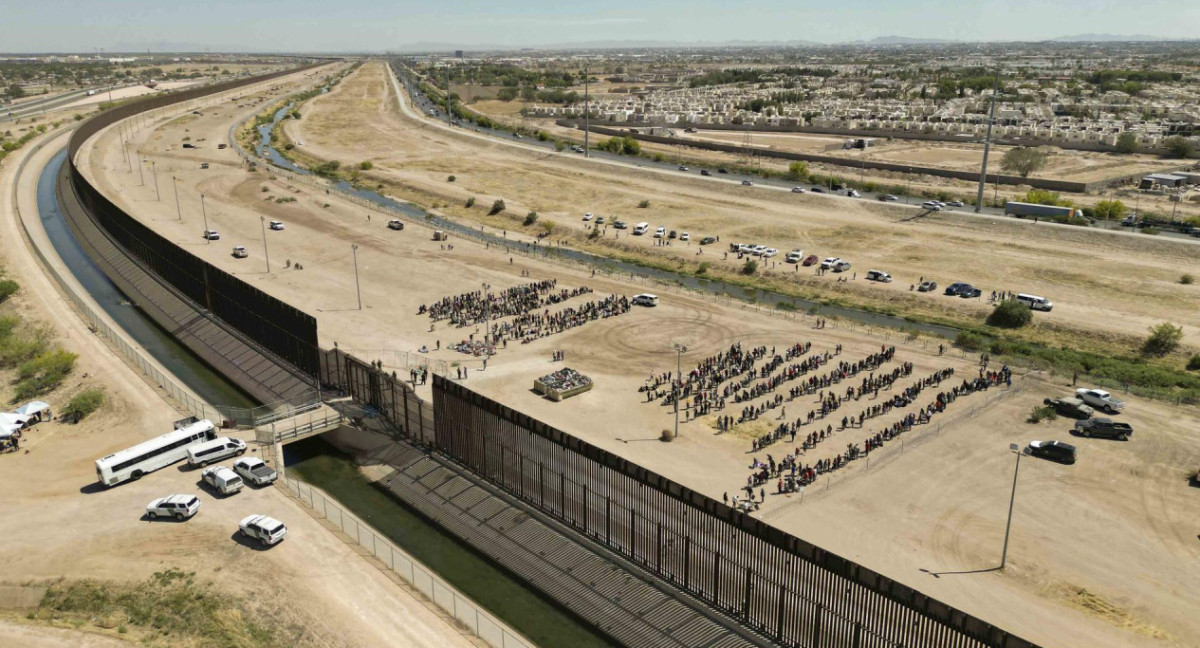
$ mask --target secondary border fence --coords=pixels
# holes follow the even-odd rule
[[[394,372],[389,373],[347,353],[337,348],[320,352],[320,382],[326,389],[335,390],[342,395],[351,397],[354,402],[371,408],[388,422],[400,433],[424,445],[432,445],[434,434],[433,408],[416,394],[413,388]],[[439,375],[434,374],[435,384]]]
[[[802,540],[608,452],[504,406],[440,376],[434,376],[435,448],[510,494],[625,557],[783,645],[807,648],[892,648],[926,646],[961,648],[1032,648],[1034,644]]]
[[[318,488],[303,482],[285,477],[282,482],[291,495],[345,534],[393,573],[493,648],[536,648],[531,643],[442,579],[432,570],[394,544],[385,536],[342,507],[336,500]]]

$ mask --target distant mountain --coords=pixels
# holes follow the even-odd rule
[[[1133,35],[1097,34],[1080,34],[1078,35],[1061,36],[1048,40],[1051,42],[1065,42],[1072,43],[1077,42],[1081,43],[1092,42],[1158,42],[1174,40],[1179,40],[1141,34]]]
[[[708,41],[611,40],[610,40],[557,43],[548,43],[531,46],[491,44],[457,44],[445,42],[420,42],[406,44],[387,50],[398,53],[448,52],[460,49],[469,52],[482,52],[536,50],[605,50],[628,49],[665,49],[731,47],[760,47],[767,48],[790,47],[822,47],[828,44],[800,40],[788,41],[756,41],[752,40]]]
[[[877,37],[864,43],[868,45],[913,45],[936,44],[945,44],[954,43],[959,41],[948,40],[944,39],[932,39],[911,37],[895,36],[894,35]]]

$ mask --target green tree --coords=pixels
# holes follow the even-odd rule
[[[1122,218],[1127,212],[1127,207],[1119,200],[1105,200],[1097,203],[1093,210],[1093,215],[1097,218],[1107,220],[1114,220]]]
[[[746,259],[746,260],[740,272],[745,275],[753,275],[757,272],[758,266],[757,262],[752,259]]]
[[[1133,154],[1137,149],[1137,138],[1133,133],[1125,132],[1118,137],[1116,143],[1116,151],[1123,154]]]
[[[1002,328],[1020,328],[1030,323],[1032,316],[1030,308],[1015,300],[1005,300],[996,306],[992,313],[987,317],[987,324]]]
[[[1164,322],[1149,328],[1150,334],[1143,346],[1143,354],[1160,357],[1166,355],[1178,348],[1183,336],[1183,329],[1168,322]]]
[[[537,212],[531,210],[526,216],[523,221],[523,225],[527,226],[531,225],[537,221],[538,217]]]
[[[639,155],[641,151],[640,143],[631,136],[625,136],[621,142],[621,152],[626,155]]]
[[[809,178],[810,172],[808,165],[802,161],[795,161],[789,164],[788,171],[786,176],[788,180],[799,182],[805,181]]]
[[[503,199],[496,199],[493,204],[491,210],[489,211],[489,215],[494,215],[504,211],[507,208]]]
[[[1181,136],[1175,136],[1165,140],[1164,146],[1170,155],[1177,158],[1189,158],[1194,156],[1196,152],[1194,144],[1187,139]]]
[[[499,90],[497,94],[497,98],[502,101],[509,102],[517,98],[518,92],[515,87],[504,87]]]
[[[362,161],[359,166],[361,170],[369,170],[373,169],[373,162],[369,161]]]
[[[1044,167],[1047,161],[1047,154],[1035,148],[1025,147],[1020,147],[1009,150],[1003,157],[1001,162],[1002,170],[1018,174],[1023,178],[1027,177],[1032,173]]]
[[[1030,189],[1023,197],[1021,202],[1037,204],[1061,206],[1070,206],[1070,201],[1062,199],[1058,193],[1040,189]]]
[[[14,83],[6,88],[5,93],[10,99],[16,99],[24,97],[26,93],[20,85]]]

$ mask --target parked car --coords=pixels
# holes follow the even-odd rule
[[[1074,427],[1074,431],[1081,436],[1089,438],[1093,437],[1110,438],[1125,441],[1133,434],[1133,428],[1127,423],[1114,421],[1108,418],[1093,418],[1093,419],[1077,421]]]
[[[921,282],[916,289],[920,292],[928,292],[935,291],[938,285],[937,285],[936,281],[931,280],[927,280]]]
[[[899,200],[897,196],[890,194],[884,194],[878,196],[878,201],[889,202],[893,202]]]
[[[885,283],[889,283],[892,282],[892,278],[890,274],[886,272],[877,270],[868,270],[865,278],[869,281],[873,281]]]
[[[982,290],[969,285],[965,288],[961,289],[958,296],[965,299],[972,298],[980,298],[982,294]]]
[[[235,494],[241,491],[244,485],[242,478],[230,469],[222,466],[216,466],[205,469],[202,473],[202,477],[203,481],[219,493],[226,496]]]
[[[1115,414],[1120,412],[1124,407],[1124,402],[1111,396],[1109,392],[1099,389],[1080,388],[1076,390],[1076,396],[1093,407],[1109,414]]]
[[[679,240],[685,242],[690,241],[690,233],[686,232],[682,232],[679,236]]]
[[[220,238],[219,232],[215,230],[204,230],[202,236],[205,240],[219,240]]]
[[[764,258],[771,258],[778,255],[779,251],[774,248],[766,248],[761,255]]]
[[[927,201],[921,204],[924,209],[932,211],[941,211],[942,207],[938,202],[934,201]]]
[[[1093,408],[1084,403],[1081,399],[1069,397],[1064,398],[1047,398],[1043,400],[1044,404],[1053,408],[1057,414],[1078,419],[1089,419],[1094,413]]]
[[[404,229],[404,224],[402,220],[396,219],[390,219],[387,226],[390,229],[399,231]]]
[[[705,236],[699,240],[699,245],[709,245],[717,242],[716,237],[710,236]]]
[[[810,189],[810,192],[815,193],[820,193],[822,194],[827,192],[821,187],[815,186]]]
[[[807,267],[811,266],[817,263],[818,259],[817,255],[810,255],[804,259],[801,266]]]
[[[666,234],[666,228],[661,226],[656,229],[654,236],[652,237],[656,238],[663,238]]]
[[[269,229],[273,230],[280,231],[285,229],[285,224],[282,222],[273,220],[269,222]]]
[[[961,282],[955,282],[948,286],[945,290],[944,294],[948,296],[958,296],[966,298],[973,297],[977,297],[981,295],[981,291],[977,289],[969,284]]]
[[[612,226],[616,229],[623,230],[628,228],[628,224],[624,221],[620,220],[617,220],[612,223]]]
[[[801,194],[806,193],[806,190],[802,187],[798,186],[794,186],[791,190],[792,193],[796,193]]]
[[[830,187],[831,190],[836,192],[837,191],[841,191],[845,189],[844,185],[840,183],[833,183]]]
[[[601,216],[598,216],[595,221],[595,225],[604,225],[605,223],[605,217]]]
[[[852,265],[849,261],[843,260],[839,260],[832,268],[835,273],[839,273],[847,271],[851,269]]]
[[[653,294],[640,294],[634,296],[631,302],[634,305],[638,305],[650,307],[658,306],[659,297]]]
[[[248,258],[248,252],[244,246],[234,246],[232,249],[232,256],[235,258]]]
[[[1075,446],[1059,441],[1032,441],[1026,449],[1025,454],[1068,465],[1076,463],[1076,450]]]
[[[239,521],[239,531],[245,538],[257,540],[263,547],[277,544],[283,540],[287,534],[286,526],[280,521],[265,515],[251,515]]]
[[[964,203],[961,201],[956,200],[952,201],[946,202],[946,206],[953,207],[964,207]]]
[[[668,239],[675,239],[679,236],[676,230],[670,230],[667,236]]]
[[[753,182],[751,180],[745,179],[740,183],[744,186],[753,186]]]
[[[227,148],[227,145],[223,143],[219,144],[218,143],[217,147],[219,150],[223,150]]]
[[[591,221],[594,217],[593,213],[585,213],[582,218],[583,221]]]
[[[856,190],[852,189],[848,190],[847,191],[847,196],[849,197],[856,198],[860,198],[861,194]]]
[[[190,149],[194,149],[197,147],[193,144],[189,143],[183,143],[181,148]]]
[[[201,163],[200,168],[200,169],[205,170],[209,169],[210,167],[209,163],[205,162],[206,163]]]
[[[243,457],[234,462],[233,467],[234,471],[240,475],[245,481],[257,486],[264,486],[273,483],[278,477],[277,472],[260,459],[252,457]]]
[[[799,263],[803,260],[804,256],[803,250],[795,249],[785,255],[785,262],[794,264]]]
[[[204,466],[234,456],[239,456],[245,453],[247,446],[245,442],[240,439],[228,437],[218,437],[212,440],[190,446],[186,452],[189,464],[195,467]]]
[[[828,257],[823,260],[820,267],[823,269],[832,269],[841,259],[837,257]]]
[[[755,256],[761,256],[768,248],[764,245],[754,245],[749,251],[749,253]]]
[[[192,518],[198,511],[200,507],[200,500],[193,495],[175,494],[153,500],[146,506],[146,517],[151,520],[163,517],[169,517],[181,521]]]

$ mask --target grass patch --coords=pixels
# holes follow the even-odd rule
[[[73,368],[77,355],[59,348],[54,348],[40,354],[36,357],[21,364],[18,368],[17,382],[14,397],[17,401],[35,397],[50,391],[59,386]]]
[[[1058,417],[1056,411],[1052,406],[1046,405],[1034,406],[1026,422],[1033,424],[1038,424],[1044,420],[1055,421]]]
[[[47,590],[34,615],[39,619],[65,621],[79,627],[88,624],[106,628],[117,628],[121,635],[133,628],[135,633],[142,634],[141,644],[151,646],[194,646],[198,648],[287,648],[296,644],[295,638],[283,636],[273,630],[271,621],[254,614],[240,598],[218,590],[210,583],[197,583],[194,572],[169,569],[156,573],[145,581],[131,583],[85,580],[55,583]]]
[[[72,418],[76,423],[99,409],[105,403],[105,398],[104,394],[100,389],[90,388],[80,392],[70,399],[62,412],[68,417]]]

